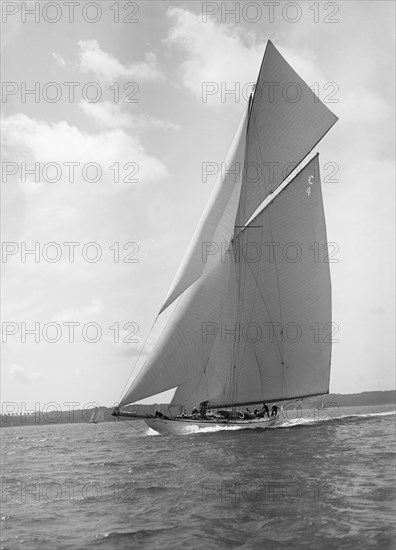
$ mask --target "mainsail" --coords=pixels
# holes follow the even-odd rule
[[[270,42],[268,42],[253,99],[244,115],[226,161],[227,172],[219,177],[210,200],[161,311],[178,299],[170,320],[146,362],[122,400],[121,406],[177,387],[171,405],[190,406],[207,400],[210,406],[223,406],[286,399],[328,392],[330,368],[331,296],[329,265],[316,252],[326,246],[327,241],[319,172],[318,155],[314,157],[254,219],[249,220],[270,193],[284,181],[293,167],[300,163],[335,122],[336,118],[291,68]],[[292,83],[300,95],[299,101],[291,100]],[[258,176],[252,179],[252,168]]]
[[[234,368],[230,368],[222,393],[214,399],[215,404],[255,403],[265,400],[278,400],[328,392],[331,354],[331,288],[329,266],[324,250],[327,241],[317,154],[290,183],[233,241],[233,251],[237,254],[238,308],[236,319]],[[230,331],[228,338],[235,337]],[[228,335],[223,334],[224,341]],[[322,252],[319,258],[318,249]]]

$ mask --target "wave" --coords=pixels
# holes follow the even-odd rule
[[[129,539],[135,537],[141,536],[146,537],[155,534],[160,534],[164,532],[171,531],[175,527],[171,526],[169,527],[161,527],[145,528],[133,530],[121,531],[110,531],[103,534],[102,537],[106,539],[121,539],[125,537]]]
[[[330,418],[308,418],[304,417],[297,419],[288,420],[280,425],[272,427],[275,429],[287,428],[295,426],[300,426],[331,422],[348,421],[352,421],[356,419],[368,419],[376,417],[381,417],[392,416],[396,414],[396,410],[392,411],[381,412],[371,413],[363,413],[347,414],[329,417]]]
[[[359,420],[366,420],[377,417],[384,417],[391,416],[396,414],[396,410],[383,412],[346,414],[326,418],[304,417],[282,421],[282,423],[266,427],[265,430],[276,430],[295,427],[299,427],[315,425],[331,422],[351,422]],[[228,431],[237,431],[249,429],[249,426],[237,425],[214,425],[203,428],[195,425],[192,425],[187,427],[187,425],[183,435],[205,434]],[[150,428],[149,427],[145,435],[156,436],[160,435],[155,431]]]

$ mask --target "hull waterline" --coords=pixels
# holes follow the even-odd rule
[[[154,418],[144,419],[147,425],[153,430],[162,435],[170,434],[177,435],[182,435],[196,433],[206,433],[214,431],[250,429],[272,429],[281,426],[281,419],[277,418],[237,421],[234,422],[218,420],[208,420],[204,421],[194,420],[187,420]]]

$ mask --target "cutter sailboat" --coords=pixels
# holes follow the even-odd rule
[[[307,160],[316,145],[336,122],[337,118],[290,66],[270,41],[268,41],[257,81],[216,184],[161,310],[159,316],[173,304],[174,310],[155,346],[113,413],[117,416],[139,416],[121,408],[171,389],[175,391],[166,414],[142,415],[148,426],[160,433],[189,433],[203,430],[233,428],[263,429],[280,425],[281,419],[250,412],[242,407],[328,394],[331,357],[331,286],[329,266],[326,256],[327,239],[320,178],[318,154]],[[188,412],[199,406],[193,415]]]

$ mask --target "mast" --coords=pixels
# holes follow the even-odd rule
[[[215,403],[222,406],[286,399],[328,393],[331,346],[311,345],[309,326],[317,322],[321,327],[331,322],[331,296],[329,266],[313,263],[306,248],[318,241],[323,245],[327,243],[317,155],[251,221],[252,216],[272,192],[282,184],[291,172],[286,167],[301,163],[338,119],[315,95],[268,40],[255,88],[226,160],[226,166],[239,167],[237,175],[226,173],[224,182],[220,176],[160,312],[179,299],[171,319],[138,375],[121,401],[120,406],[175,388],[172,406],[189,406],[208,401],[208,408]],[[240,328],[257,323],[272,331],[270,341],[263,338],[259,341],[223,338],[223,326],[233,328],[235,337]],[[284,247],[297,240],[304,248],[302,261],[285,263],[282,253]],[[304,336],[291,344],[289,332],[285,338],[285,325],[294,324],[304,328]],[[242,252],[255,247],[268,255],[255,262]],[[209,243],[214,247],[203,257]],[[276,242],[281,248],[275,250]]]

